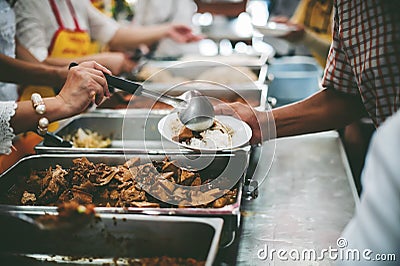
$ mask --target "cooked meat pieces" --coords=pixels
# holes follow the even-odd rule
[[[129,261],[129,265],[136,266],[201,266],[205,265],[205,261],[199,261],[195,259],[191,258],[176,258],[164,256],[160,256],[162,257],[154,258],[146,258],[136,259]]]
[[[31,193],[27,192],[29,191],[24,191],[23,195],[21,199],[21,203],[24,205],[30,203],[34,203],[36,201],[36,197],[35,194]]]
[[[170,161],[167,157],[162,161],[154,161],[150,163],[141,163],[139,158],[133,158],[121,165],[111,166],[101,163],[94,163],[83,157],[74,159],[71,168],[64,168],[58,164],[53,170],[52,166],[47,171],[33,171],[31,176],[23,178],[11,189],[8,196],[14,204],[33,205],[48,205],[52,206],[68,202],[75,202],[79,204],[93,204],[100,207],[172,207],[176,206],[219,207],[235,202],[238,190],[222,190],[211,185],[202,186],[208,183],[208,179],[203,180],[199,172],[180,167],[176,161]],[[174,205],[167,204],[171,199],[178,203]],[[216,201],[216,197],[221,197],[221,193],[226,195]]]
[[[173,140],[177,141],[181,143],[182,142],[187,142],[185,141],[189,140],[194,137],[193,131],[186,127],[187,126],[182,126],[182,127],[179,132],[178,135],[173,137]]]
[[[91,204],[83,206],[76,202],[67,202],[59,205],[57,209],[59,215],[53,215],[47,214],[39,216],[36,220],[45,226],[46,229],[50,229],[63,230],[68,229],[68,230],[81,228],[85,225],[90,223],[95,216],[94,205]]]
[[[136,157],[134,157],[125,162],[123,166],[127,168],[131,168],[133,166],[138,166],[140,162],[140,158]]]
[[[55,170],[51,170],[51,167],[49,170],[46,175],[43,179],[44,182],[42,184],[45,188],[41,193],[38,198],[43,202],[49,202],[56,198],[60,195],[63,190],[67,188],[68,183],[65,179],[65,176],[68,172],[61,168],[61,166],[57,165]]]

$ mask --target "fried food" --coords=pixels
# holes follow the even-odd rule
[[[200,186],[210,182],[197,171],[178,166],[176,161],[171,161],[167,158],[161,161],[155,161],[147,163],[141,163],[139,158],[131,158],[123,164],[111,166],[103,163],[93,163],[85,157],[73,159],[73,167],[65,168],[59,165],[51,167],[44,171],[33,171],[29,177],[21,177],[13,188],[8,191],[7,198],[8,204],[25,205],[55,206],[61,204],[72,202],[82,205],[93,204],[98,207],[180,207],[189,206],[219,208],[236,201],[237,189],[221,189],[217,187],[207,190]],[[227,199],[217,202],[219,196]],[[177,205],[169,204],[173,200]],[[157,194],[157,199],[152,196]],[[189,200],[189,204],[184,203]]]
[[[68,140],[73,142],[73,146],[77,148],[106,148],[111,146],[111,139],[107,137],[103,136],[96,132],[94,132],[88,129],[84,129],[80,128],[76,131],[76,133],[72,135],[68,135],[63,138],[66,140]]]

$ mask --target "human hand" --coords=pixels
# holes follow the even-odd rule
[[[195,42],[200,40],[203,39],[203,36],[193,34],[192,29],[189,27],[185,25],[181,24],[169,24],[167,30],[167,36],[177,42],[182,43],[186,43]]]
[[[245,122],[249,125],[252,130],[252,137],[250,141],[251,144],[257,144],[269,138],[269,134],[267,136],[268,118],[267,112],[262,112],[256,110],[250,106],[239,102],[233,103],[225,103],[219,104],[214,107],[216,115],[220,114],[221,115],[228,115],[233,116]]]
[[[285,16],[273,16],[275,17],[271,17],[270,20],[272,22],[279,23],[283,23],[285,24],[289,22],[289,18]]]
[[[92,59],[110,70],[110,71],[116,75],[119,75],[123,73],[130,73],[135,66],[136,66],[136,62],[130,59],[129,56],[121,52],[105,52],[97,54],[96,54],[91,57]]]
[[[106,68],[94,61],[87,61],[89,62],[84,62],[70,69],[65,83],[59,94],[56,96],[63,111],[64,116],[67,117],[78,114],[86,110],[92,102],[98,105],[104,100],[104,96],[109,97],[110,93],[108,89],[108,85],[103,72],[110,74],[112,73]]]
[[[284,24],[291,28],[291,29],[286,35],[278,37],[293,43],[298,43],[302,41],[305,36],[305,30],[304,26],[300,24],[294,23],[288,18],[283,16],[279,16],[275,17],[272,17],[270,21],[272,22]]]

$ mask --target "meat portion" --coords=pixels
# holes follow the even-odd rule
[[[57,209],[58,215],[47,214],[39,216],[39,217],[35,219],[47,229],[56,230],[72,230],[81,228],[91,222],[95,216],[94,205],[90,204],[85,206],[80,204],[76,202],[67,202],[59,205]]]
[[[68,172],[61,168],[61,166],[57,165],[55,170],[50,169],[48,170],[46,175],[42,180],[41,184],[44,189],[40,194],[38,198],[39,198],[40,202],[47,203],[52,201],[57,198],[61,193],[63,190],[67,188],[68,183],[65,179],[65,176]]]
[[[176,258],[164,256],[156,258],[148,258],[134,259],[129,262],[129,265],[140,266],[201,266],[205,265],[205,261],[199,261],[195,259],[191,258]]]
[[[173,140],[182,143],[180,142],[185,142],[189,140],[194,137],[194,135],[193,131],[186,127],[187,126],[182,126],[182,127],[179,132],[177,136],[173,136]]]
[[[140,158],[132,158],[121,165],[111,166],[101,163],[96,164],[83,157],[72,160],[74,165],[66,170],[58,164],[53,170],[52,166],[47,171],[35,171],[28,177],[23,178],[9,191],[8,198],[12,200],[11,204],[56,206],[62,203],[74,202],[82,205],[93,204],[99,207],[172,207],[177,206],[181,207],[188,206],[220,208],[236,201],[237,189],[229,190],[212,187],[208,189],[201,185],[206,184],[209,180],[200,176],[199,172],[179,167],[176,161],[170,161],[167,157],[162,161],[154,161],[150,163],[140,163]],[[174,202],[177,204],[170,204],[166,202]]]
[[[30,203],[34,203],[36,201],[36,197],[35,194],[27,192],[28,191],[24,191],[23,194],[22,198],[21,199],[21,203],[24,205]]]

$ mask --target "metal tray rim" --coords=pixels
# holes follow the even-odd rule
[[[234,204],[227,205],[221,208],[194,208],[190,207],[186,208],[148,208],[130,207],[126,208],[118,207],[95,207],[95,211],[101,213],[137,213],[157,215],[200,215],[204,216],[211,215],[231,215],[235,216],[240,214],[240,204],[242,196],[243,184],[245,178],[246,172],[245,172],[238,182],[238,189],[237,200]],[[95,154],[38,154],[25,157],[20,160],[15,164],[0,175],[1,178],[10,172],[21,163],[25,161],[37,158],[63,158],[68,157],[66,158],[89,157],[97,155]],[[36,213],[39,212],[54,211],[58,207],[50,206],[26,206],[14,205],[0,204],[0,208],[10,210]],[[219,156],[223,157],[230,156],[234,156],[234,153],[218,153],[213,156]],[[108,157],[121,157],[121,155],[115,154],[107,154]],[[249,159],[249,151],[245,151],[247,154],[247,161]],[[199,154],[199,156],[207,156],[207,154]],[[174,155],[178,155],[181,153],[173,154]],[[136,154],[138,155],[144,155],[143,154]],[[249,162],[247,162],[247,167]]]

